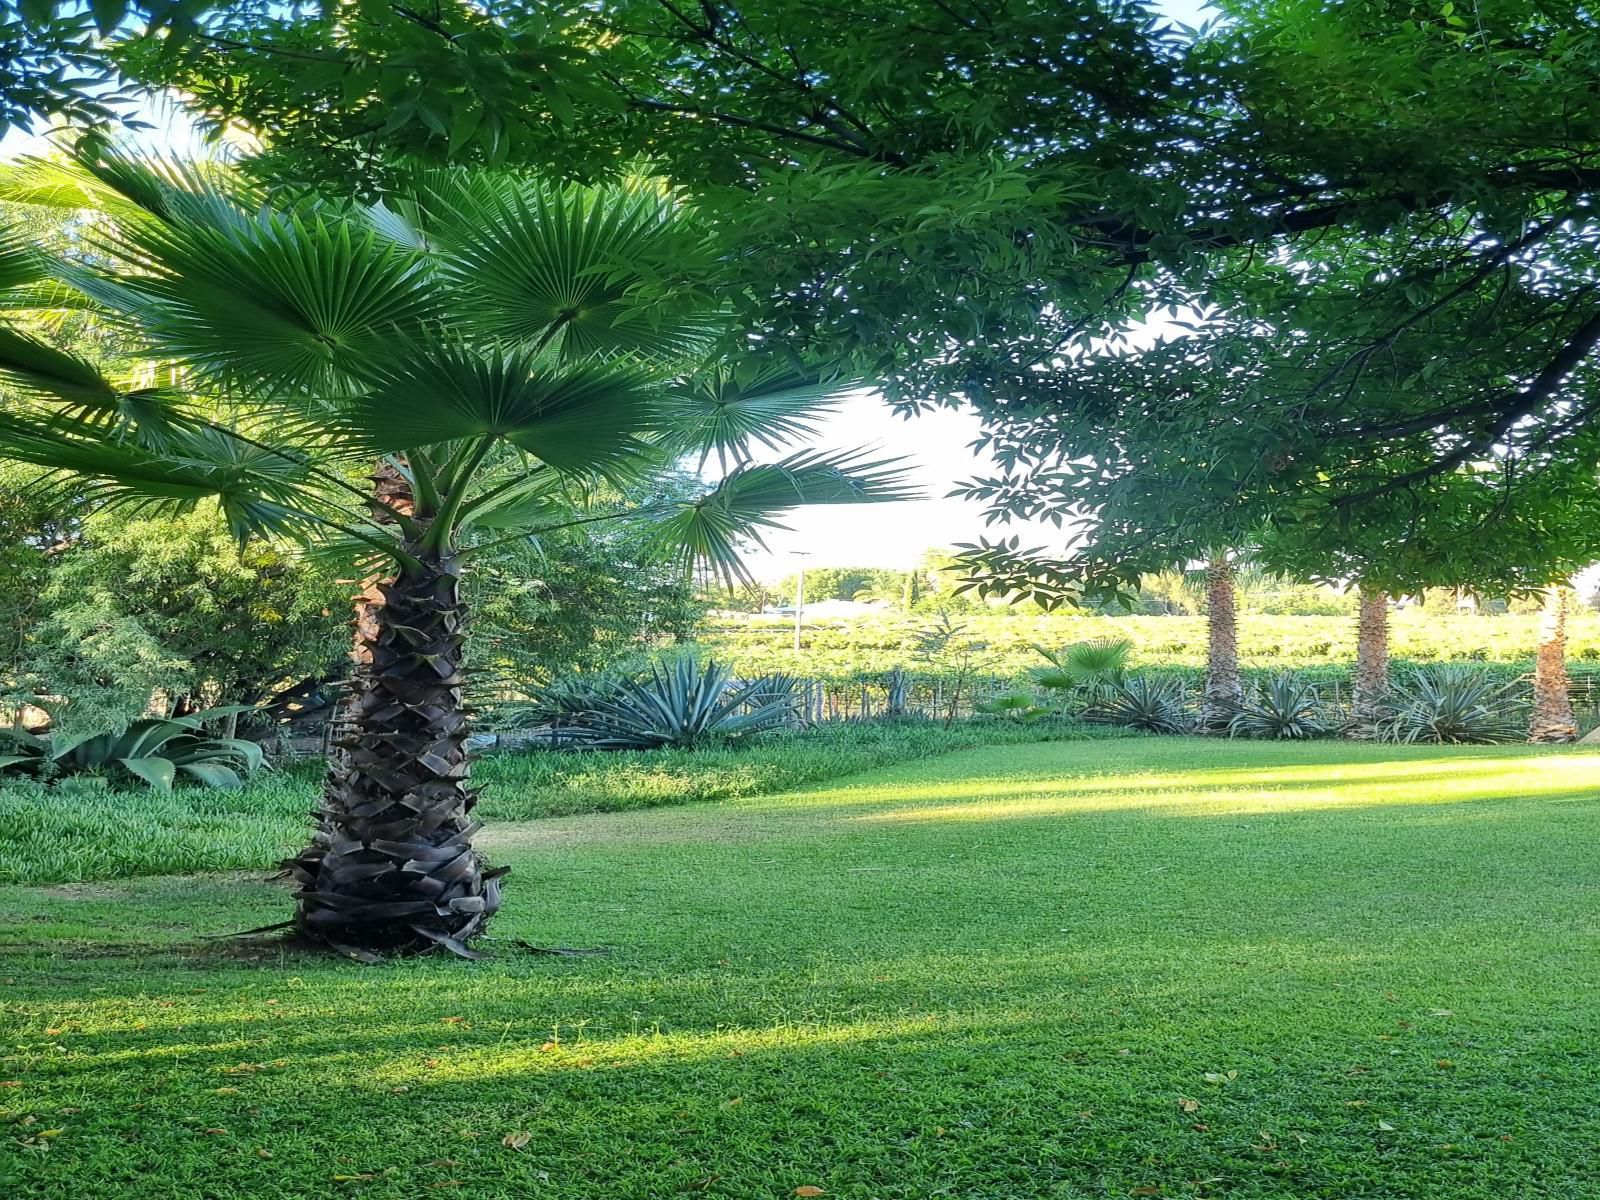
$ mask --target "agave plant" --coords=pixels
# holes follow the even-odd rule
[[[908,498],[899,466],[856,453],[797,452],[774,463],[752,463],[746,445],[784,413],[783,438],[809,429],[820,398],[853,385],[791,387],[787,375],[717,375],[714,388],[696,382],[722,366],[717,270],[692,211],[656,183],[558,187],[517,175],[460,171],[431,177],[412,194],[369,208],[344,200],[275,208],[232,178],[111,157],[82,165],[80,187],[115,215],[94,237],[93,254],[62,262],[27,244],[0,247],[6,283],[28,284],[30,271],[67,286],[120,330],[144,373],[126,382],[17,328],[0,328],[0,378],[25,400],[0,414],[0,455],[66,473],[98,503],[162,511],[213,499],[238,537],[289,537],[380,572],[315,837],[292,862],[300,932],[363,959],[439,945],[463,955],[500,903],[499,875],[474,854],[462,661],[468,626],[459,586],[477,548],[586,522],[645,521],[665,555],[731,580],[741,576],[740,549],[795,505]],[[601,479],[646,494],[645,482],[697,450],[726,456],[733,465],[715,486],[694,498],[594,509]],[[695,400],[761,412],[760,421],[702,421],[698,447],[680,436]],[[357,482],[373,472],[388,479],[377,489]]]
[[[1074,643],[1055,651],[1036,644],[1032,648],[1047,660],[1050,665],[1033,668],[1029,674],[1040,687],[1074,694],[1087,701],[1092,701],[1122,679],[1129,665],[1132,652],[1132,642],[1122,638],[1103,637]]]
[[[561,696],[565,727],[578,731],[581,746],[606,750],[673,748],[692,749],[793,725],[797,722],[796,689],[777,685],[771,677],[737,682],[727,666],[686,657],[656,667],[639,679],[616,679],[597,685],[577,704],[571,692]]]
[[[1404,743],[1457,744],[1482,744],[1521,741],[1524,731],[1523,704],[1512,693],[1513,684],[1497,684],[1486,672],[1468,667],[1417,668],[1394,686],[1390,701],[1392,710],[1375,721],[1374,730],[1377,740]]]
[[[1086,707],[1081,715],[1084,720],[1104,724],[1112,724],[1157,734],[1178,734],[1192,732],[1195,722],[1187,706],[1188,696],[1181,680],[1168,677],[1133,675],[1111,684]]]
[[[1325,719],[1321,699],[1317,689],[1291,672],[1280,672],[1253,690],[1239,706],[1229,724],[1230,736],[1287,740],[1317,738],[1326,735],[1332,730]]]
[[[250,711],[249,706],[229,706],[178,717],[139,719],[119,731],[65,737],[32,735],[17,730],[3,735],[12,752],[0,755],[0,774],[28,775],[42,780],[92,774],[169,792],[180,777],[208,787],[240,787],[244,777],[265,765],[261,746],[245,739],[206,736],[203,725],[209,720]]]

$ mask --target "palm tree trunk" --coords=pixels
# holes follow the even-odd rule
[[[1528,740],[1539,744],[1576,741],[1578,734],[1569,692],[1569,679],[1565,664],[1565,630],[1568,600],[1567,588],[1560,585],[1552,585],[1545,590],[1533,685],[1533,701]]]
[[[1384,702],[1389,690],[1389,663],[1388,594],[1381,590],[1361,585],[1359,595],[1357,658],[1352,690],[1350,720],[1346,732],[1350,737],[1371,738],[1376,723],[1382,714]]]
[[[456,555],[411,547],[421,563],[381,585],[364,649],[369,663],[355,681],[348,729],[328,778],[320,814],[328,842],[288,864],[299,886],[296,924],[303,934],[368,962],[386,951],[408,952],[441,945],[463,956],[477,957],[468,944],[500,906],[500,869],[487,870],[470,842],[479,825],[469,818],[477,796],[468,786],[467,741],[469,725],[462,694],[466,610],[460,599],[460,564]]]
[[[1208,657],[1206,683],[1200,718],[1201,729],[1210,732],[1225,732],[1243,698],[1238,659],[1236,600],[1233,565],[1225,552],[1212,556],[1207,565],[1208,629]]]
[[[351,682],[335,709],[332,719],[334,726],[331,759],[332,765],[339,765],[351,718],[356,686],[370,664],[369,646],[377,635],[376,614],[382,603],[381,577],[371,576],[360,582],[360,590],[353,599],[355,629],[351,654]],[[381,505],[385,505],[411,516],[415,506],[410,480],[402,470],[392,462],[383,459],[377,463],[371,478],[373,499],[372,516],[377,524],[392,525],[395,518]]]

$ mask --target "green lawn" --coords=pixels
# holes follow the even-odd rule
[[[417,959],[372,969],[201,937],[278,919],[283,887],[253,874],[0,890],[0,1194],[19,1197],[317,1197],[782,1198],[818,1188],[842,1200],[1129,1196],[1591,1199],[1600,1194],[1600,889],[1600,754],[1497,747],[1459,751],[1141,739],[973,749],[790,795],[502,826],[487,848],[516,866],[487,964]],[[517,950],[513,940],[611,948],[604,958],[548,958]]]

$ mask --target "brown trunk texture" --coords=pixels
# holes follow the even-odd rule
[[[1564,586],[1552,585],[1545,593],[1534,675],[1532,711],[1530,717],[1529,742],[1554,743],[1576,741],[1578,734],[1569,692],[1569,680],[1565,663],[1565,632],[1568,592]]]
[[[353,680],[348,722],[340,734],[319,814],[321,834],[309,849],[288,864],[298,884],[296,925],[303,934],[363,960],[440,945],[462,956],[478,957],[468,944],[500,906],[500,869],[487,871],[470,843],[479,826],[469,818],[477,798],[467,784],[469,723],[462,693],[466,610],[460,599],[460,565],[454,556],[413,547],[410,551],[424,563],[377,587],[378,600],[363,639],[364,667]]]
[[[1372,737],[1376,723],[1382,715],[1389,690],[1389,662],[1388,595],[1383,591],[1362,585],[1359,592],[1357,658],[1351,698],[1350,722],[1347,731],[1353,737]]]
[[[1208,660],[1206,681],[1200,719],[1201,729],[1212,732],[1225,732],[1243,700],[1243,690],[1239,672],[1236,603],[1233,565],[1225,553],[1210,558],[1207,569],[1208,622]]]

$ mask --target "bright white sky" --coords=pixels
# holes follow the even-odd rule
[[[981,428],[972,413],[945,409],[908,420],[899,417],[875,395],[851,397],[826,422],[816,444],[828,449],[880,448],[884,456],[903,458],[915,483],[927,498],[914,502],[874,505],[815,506],[792,513],[785,522],[789,529],[769,532],[766,550],[754,550],[748,564],[757,578],[774,579],[793,572],[796,553],[805,554],[809,565],[830,566],[873,565],[905,570],[917,563],[925,549],[1019,533],[1027,545],[1061,545],[1062,533],[1049,526],[985,526],[982,504],[947,497],[954,483],[989,473],[994,463],[970,448]],[[202,150],[193,130],[170,103],[153,99],[140,115],[154,127],[138,138],[156,151],[183,156]],[[13,132],[0,141],[0,160],[50,149],[45,139]],[[1202,0],[1164,0],[1159,9],[1175,19],[1194,26],[1202,21]]]

